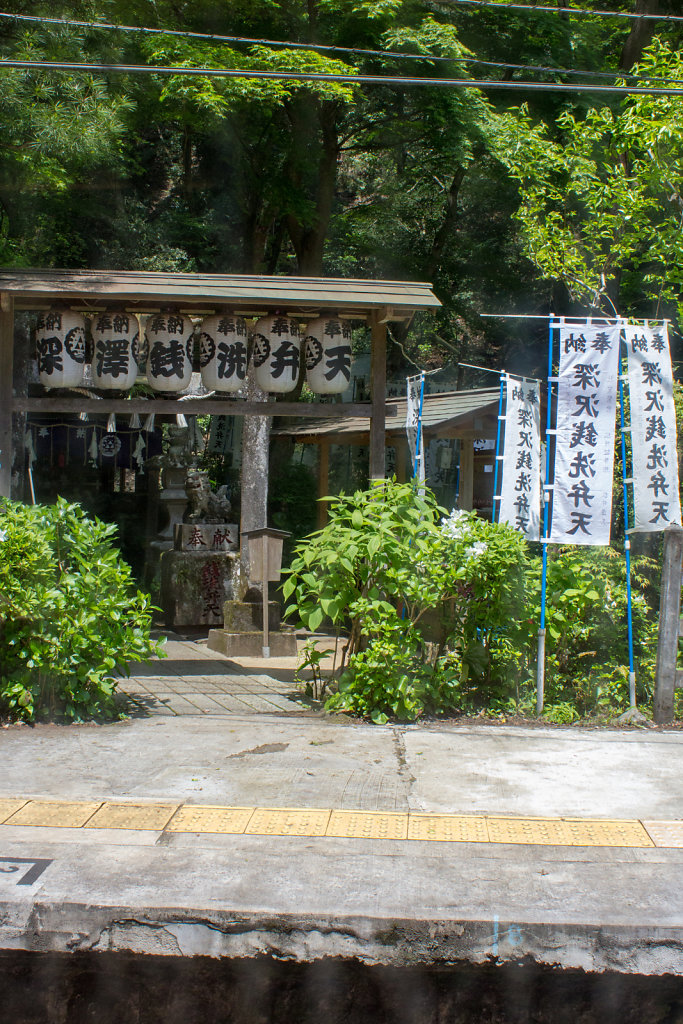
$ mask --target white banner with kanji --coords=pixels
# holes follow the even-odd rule
[[[501,466],[502,472],[500,499],[499,521],[511,524],[531,541],[538,541],[540,537],[540,386],[537,380],[516,379],[507,375],[505,384],[506,396],[504,441]]]
[[[672,368],[667,327],[628,324],[624,328],[628,354],[628,380],[629,384],[634,504],[634,521],[630,529],[636,532],[655,532],[663,530],[672,523],[681,524],[677,454],[677,435],[673,391]]]
[[[415,477],[424,483],[425,475],[424,442],[423,433],[420,427],[420,397],[423,392],[423,374],[406,379],[407,397],[406,433]],[[418,443],[418,433],[419,435],[419,451],[417,451]]]
[[[556,427],[556,439],[552,496],[552,517],[549,542],[566,545],[608,545],[610,541],[616,402],[621,325],[602,326],[588,323],[582,325],[560,324],[560,351]]]

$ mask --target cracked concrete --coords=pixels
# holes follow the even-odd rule
[[[0,826],[0,855],[51,860],[34,886],[18,887],[14,876],[0,873],[0,950],[115,953],[170,957],[277,957],[300,963],[348,956],[372,967],[534,962],[571,969],[652,974],[683,973],[683,902],[680,889],[683,849],[548,847],[495,844],[158,832],[154,831]],[[433,725],[378,727],[313,718],[159,717],[106,726],[13,728],[1,731],[0,797],[156,801],[239,806],[303,807],[678,820],[682,815],[683,737],[680,733],[558,730]]]

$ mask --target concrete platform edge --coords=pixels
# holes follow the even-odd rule
[[[271,915],[171,908],[118,907],[63,903],[57,904],[35,901],[26,917],[26,906],[0,902],[0,949],[40,952],[113,952],[184,957],[253,958],[263,954],[304,964],[328,957],[354,958],[366,966],[450,967],[465,962],[472,964],[533,962],[547,967],[576,968],[591,972],[613,971],[625,974],[663,975],[683,973],[683,929],[636,926],[616,928],[581,924],[514,923],[495,920],[425,920],[396,918]]]

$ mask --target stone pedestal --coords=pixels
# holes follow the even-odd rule
[[[223,654],[228,657],[262,657],[263,635],[262,631],[254,632],[230,633],[220,629],[210,629],[208,636],[207,646],[211,649]],[[269,643],[270,657],[295,657],[298,653],[295,633],[277,632],[269,634]]]
[[[263,644],[263,609],[262,602],[250,602],[227,600],[223,607],[224,629],[210,629],[207,643],[208,647],[229,657],[261,657]],[[277,601],[268,601],[269,648],[271,657],[297,656],[296,636],[294,632],[279,632],[280,622],[280,609]]]
[[[239,556],[236,552],[171,550],[161,553],[161,604],[168,628],[183,626],[221,625],[223,621],[223,604],[233,598],[239,577]]]

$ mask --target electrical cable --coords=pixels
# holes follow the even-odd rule
[[[435,63],[450,63],[473,64],[500,69],[534,71],[563,75],[582,75],[598,78],[634,78],[632,74],[621,71],[597,71],[561,68],[539,65],[488,61],[475,57],[406,53],[311,43],[305,43],[194,32],[182,30],[172,30],[98,22],[91,22],[24,15],[0,12],[0,18],[26,22],[71,27],[111,30],[145,34],[153,34],[210,41],[265,46],[271,48],[278,47],[328,53],[348,54],[367,57],[391,58],[397,60],[423,60]],[[665,79],[648,77],[647,81],[664,81]]]
[[[683,22],[683,15],[665,15],[640,13],[593,10],[569,7],[554,7],[504,2],[498,3],[493,0],[439,0],[452,4],[460,4],[479,7],[495,8],[505,10],[517,10],[533,12],[616,18],[635,20],[650,20],[670,22]]]
[[[12,60],[0,59],[0,68],[52,70],[63,71],[82,71],[98,73],[151,74],[182,77],[191,76],[234,78],[281,81],[314,81],[350,84],[368,84],[390,86],[432,86],[523,91],[568,92],[586,92],[629,95],[683,96],[683,88],[666,88],[643,86],[619,86],[584,83],[543,83],[523,81],[501,81],[466,79],[426,78],[390,76],[329,74],[309,72],[240,70],[216,68],[183,68],[162,66],[106,64]]]

